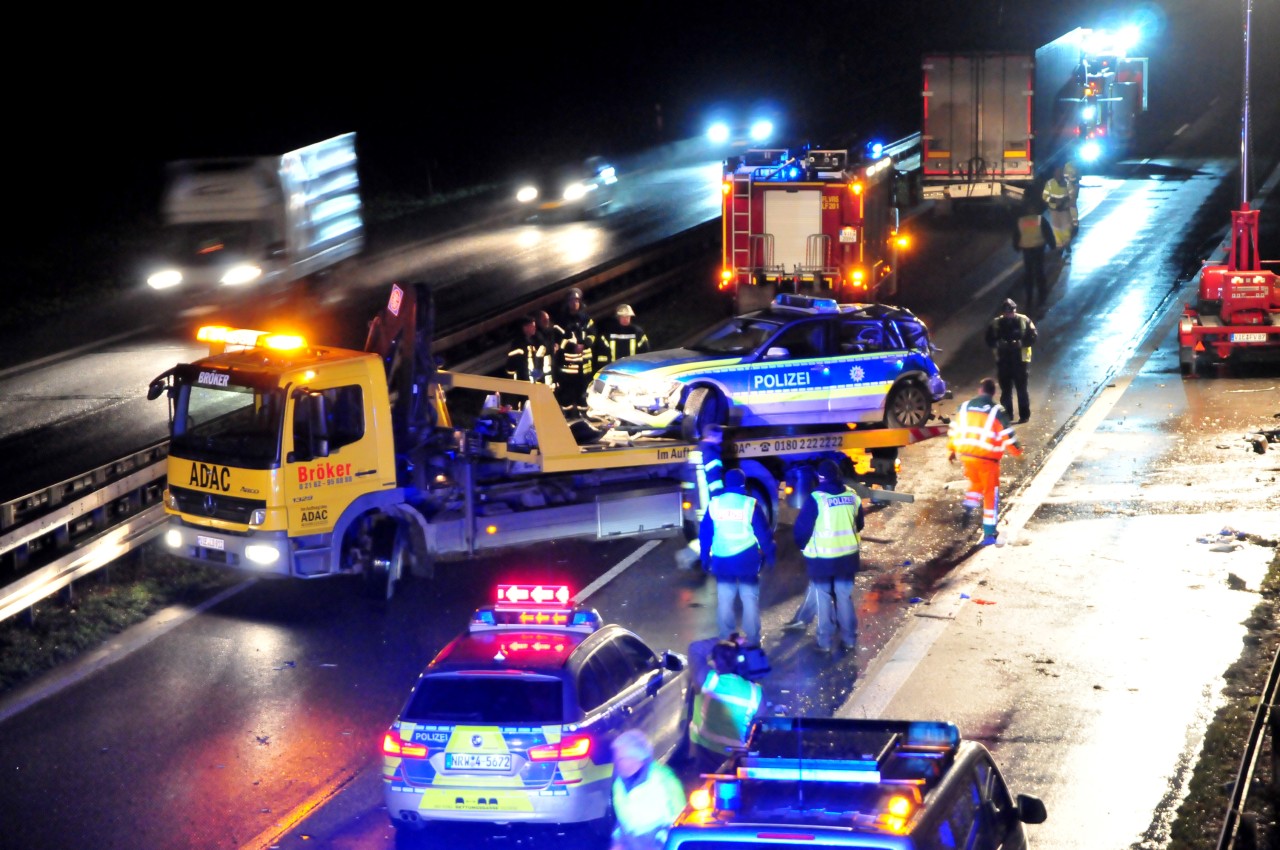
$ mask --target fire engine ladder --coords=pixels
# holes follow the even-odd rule
[[[752,201],[752,173],[734,173],[732,180],[732,191],[729,205],[730,215],[727,224],[726,243],[730,248],[730,257],[736,283],[742,283],[741,275],[746,275],[749,282],[753,282],[758,275],[780,275],[782,270],[774,264],[774,244],[772,234],[753,234],[752,229],[753,206]]]

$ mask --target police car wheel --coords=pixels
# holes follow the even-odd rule
[[[900,428],[918,427],[926,425],[932,413],[932,401],[921,385],[913,381],[908,381],[894,387],[886,403],[885,425],[889,427]]]
[[[723,426],[725,422],[726,406],[721,395],[713,389],[706,387],[697,387],[691,390],[684,405],[683,416],[681,420],[681,432],[685,440],[692,442],[699,440],[713,424]]]

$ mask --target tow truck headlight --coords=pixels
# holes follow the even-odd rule
[[[226,271],[222,277],[220,283],[229,286],[236,286],[249,283],[261,277],[263,271],[258,266],[249,264],[236,265]]]
[[[518,202],[523,203],[528,203],[537,199],[538,195],[538,191],[536,187],[532,186],[523,186],[517,192],[516,197]]]
[[[564,201],[576,201],[581,199],[587,194],[588,188],[584,183],[575,183],[566,187],[563,194]]]
[[[253,563],[266,566],[273,564],[280,559],[280,553],[275,547],[268,545],[256,544],[252,544],[245,547],[244,553],[247,560]]]
[[[172,549],[177,549],[183,547],[181,532],[176,529],[170,528],[164,535],[165,545]]]
[[[167,269],[154,273],[147,278],[147,284],[152,288],[158,290],[162,290],[174,287],[182,283],[182,275],[179,271],[172,269]]]

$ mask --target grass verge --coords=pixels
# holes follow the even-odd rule
[[[0,623],[0,696],[9,692],[89,650],[95,649],[120,632],[174,603],[197,604],[236,582],[237,577],[228,571],[184,564],[168,556],[143,551],[122,559],[75,584],[73,595],[60,594],[43,601],[33,607],[29,616],[17,616]]]

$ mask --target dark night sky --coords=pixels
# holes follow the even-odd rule
[[[1100,27],[1139,14],[1164,38],[1176,21],[1212,13],[1239,32],[1240,4],[1199,0],[1118,3],[1095,0],[902,0],[891,2],[817,0],[803,3],[639,2],[624,4],[542,4],[512,13],[505,5],[458,4],[364,11],[360,20],[341,21],[342,8],[291,6],[292,14],[218,6],[187,7],[171,21],[77,18],[75,31],[30,46],[44,61],[9,60],[9,149],[19,153],[18,188],[31,234],[76,230],[105,215],[120,217],[155,208],[161,162],[187,156],[276,153],[344,131],[356,130],[366,185],[415,187],[430,168],[437,184],[479,182],[508,172],[513,162],[540,150],[618,153],[655,140],[654,104],[662,103],[666,137],[699,131],[700,116],[713,101],[773,98],[785,108],[791,136],[810,138],[839,131],[890,133],[918,130],[920,56],[924,51],[954,49],[1029,49],[1076,26]]]

